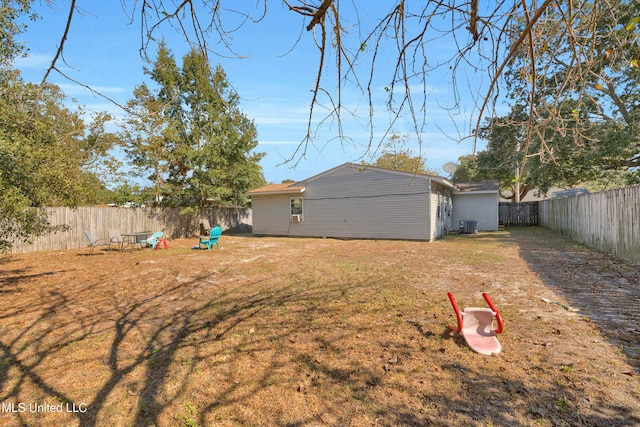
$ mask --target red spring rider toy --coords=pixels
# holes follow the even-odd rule
[[[449,292],[448,296],[451,303],[457,316],[458,326],[449,325],[449,329],[462,334],[468,346],[475,352],[486,355],[497,354],[501,351],[501,345],[497,338],[497,334],[500,334],[504,328],[504,324],[499,312],[490,299],[487,293],[482,294],[490,308],[481,308],[469,307],[465,308],[463,312],[460,311],[451,292]],[[497,321],[498,327],[494,330],[493,323],[494,317]]]

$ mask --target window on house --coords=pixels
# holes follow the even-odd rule
[[[290,213],[292,222],[301,222],[303,214],[303,198],[290,198]]]

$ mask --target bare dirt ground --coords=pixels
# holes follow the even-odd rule
[[[530,228],[472,235],[452,235],[436,242],[376,241],[268,238],[222,235],[222,250],[193,251],[194,240],[171,240],[169,250],[112,252],[83,250],[2,256],[0,264],[0,425],[13,426],[325,426],[455,426],[640,426],[640,268],[585,248],[543,229]],[[446,326],[456,320],[445,293],[452,291],[461,307],[485,305],[480,293],[487,291],[505,319],[501,354],[486,357],[472,352],[459,335],[451,333]]]

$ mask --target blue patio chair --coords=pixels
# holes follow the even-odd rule
[[[168,249],[168,245],[165,236],[164,238],[164,233],[160,231],[161,232],[156,232],[152,234],[150,238],[142,241],[141,243],[145,243],[148,246],[152,247],[153,250],[156,250],[159,246],[160,245],[164,245],[164,249]]]
[[[220,226],[216,226],[211,229],[208,236],[200,236],[198,247],[202,249],[202,245],[206,246],[209,251],[214,244],[220,249],[218,241],[222,233],[222,229]]]

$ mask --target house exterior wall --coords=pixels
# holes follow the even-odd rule
[[[497,231],[498,227],[499,205],[497,192],[491,192],[489,193],[457,193],[453,195],[453,200],[452,226],[455,231],[458,227],[459,221],[464,220],[477,220],[478,230],[483,231]]]
[[[361,169],[349,166],[345,166],[325,175],[300,183],[306,186],[304,197],[304,222],[292,224],[290,234],[294,235],[356,238],[407,239],[430,240],[431,232],[429,219],[430,187],[428,180],[423,177],[395,174],[370,168]]]
[[[290,220],[290,195],[275,195],[252,197],[252,211],[258,213],[258,215],[253,215],[253,223],[252,227],[254,235],[285,235],[289,234]]]
[[[289,201],[290,196],[256,195],[252,196],[252,205],[254,213],[254,234],[272,234],[298,236],[427,240],[432,240],[438,233],[433,228],[430,212],[432,212],[431,181],[429,177],[423,176],[390,173],[372,168],[361,169],[355,165],[346,165],[297,184],[306,187],[303,196],[303,221],[298,223],[290,222]]]

